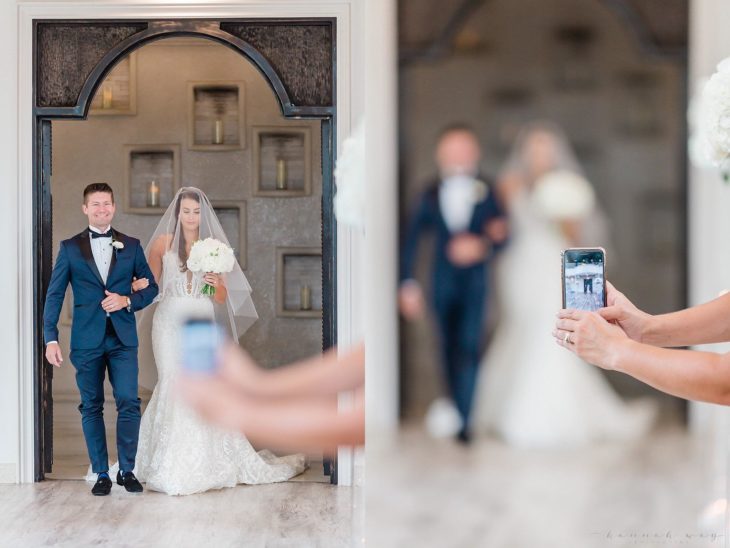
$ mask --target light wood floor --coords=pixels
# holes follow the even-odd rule
[[[115,487],[110,497],[92,497],[83,481],[49,481],[34,485],[0,486],[0,546],[83,546],[102,543],[114,546],[188,546],[321,547],[362,545],[363,535],[371,547],[535,548],[666,547],[718,548],[728,546],[723,512],[710,516],[703,513],[712,501],[727,494],[723,470],[713,469],[709,442],[689,436],[681,426],[669,423],[640,442],[628,444],[604,444],[571,451],[528,451],[513,449],[494,439],[480,439],[467,449],[450,441],[431,440],[417,427],[406,427],[394,444],[371,443],[368,448],[366,478],[367,528],[362,524],[363,490],[309,482],[239,487],[187,497],[170,497],[149,491],[137,497]]]
[[[318,483],[287,483],[253,486],[243,486],[184,497],[173,497],[149,491],[139,495],[130,494],[115,485],[108,497],[95,497],[90,495],[87,483],[79,481],[47,481],[36,484],[18,485],[0,485],[0,547],[25,547],[51,546],[75,548],[88,546],[163,547],[181,548],[202,546],[208,548],[241,546],[250,547],[324,548],[350,546],[355,532],[354,498],[358,495],[355,488],[334,486]]]
[[[214,548],[229,546],[319,548],[351,546],[355,538],[362,539],[362,489],[329,485],[329,478],[322,475],[321,461],[314,459],[309,470],[290,482],[266,485],[244,486],[182,497],[173,497],[151,491],[139,495],[129,494],[116,484],[108,497],[92,497],[89,484],[81,480],[86,473],[88,463],[76,401],[71,398],[56,398],[54,424],[55,459],[54,472],[47,481],[28,485],[0,485],[0,547],[66,546],[75,548],[94,545],[179,548],[203,546]],[[107,402],[105,411],[110,462],[116,461],[114,421],[116,417],[113,402]],[[142,394],[143,404],[150,398]]]
[[[702,514],[708,503],[728,493],[723,475],[727,470],[712,470],[710,443],[690,437],[681,426],[666,426],[640,442],[629,444],[608,444],[570,451],[529,451],[513,449],[494,439],[477,440],[469,449],[450,441],[434,441],[417,428],[405,428],[394,445],[368,447],[366,496],[367,546],[385,547],[530,548],[632,548],[663,547],[721,548],[727,546],[722,509],[712,520]]]

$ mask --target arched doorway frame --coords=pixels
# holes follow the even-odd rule
[[[20,82],[19,96],[20,118],[26,122],[19,125],[20,170],[18,193],[19,217],[19,274],[33,273],[33,279],[19,279],[18,309],[19,361],[19,481],[42,480],[42,454],[38,449],[41,434],[36,427],[44,410],[40,393],[38,358],[43,356],[38,337],[38,306],[43,269],[33,268],[42,261],[43,247],[36,244],[33,236],[43,224],[43,215],[49,215],[49,208],[35,207],[43,202],[50,174],[42,168],[50,150],[50,120],[57,118],[83,118],[88,109],[88,103],[106,73],[126,54],[152,40],[175,36],[195,35],[215,40],[237,50],[254,63],[269,82],[276,95],[285,116],[297,118],[319,118],[323,125],[323,144],[330,148],[323,167],[323,247],[324,277],[329,280],[329,318],[324,323],[324,344],[331,345],[339,338],[344,344],[352,339],[353,322],[348,312],[340,321],[337,308],[349,312],[349,289],[352,279],[349,261],[336,259],[349,256],[351,232],[336,226],[332,215],[324,215],[331,207],[333,189],[331,169],[336,148],[338,129],[345,135],[349,132],[349,57],[350,1],[334,2],[329,1],[294,7],[276,3],[258,3],[208,6],[172,5],[143,6],[126,3],[93,7],[82,4],[20,6],[19,76]],[[225,20],[239,22],[244,20],[297,22],[330,19],[337,28],[333,48],[344,61],[333,67],[334,83],[342,79],[343,85],[334,87],[332,105],[327,107],[299,107],[291,101],[281,79],[259,52],[243,41],[226,35],[212,26]],[[77,104],[72,107],[37,108],[34,103],[35,65],[31,68],[26,61],[32,60],[36,22],[41,21],[78,22],[83,13],[84,21],[155,21],[145,32],[112,48],[97,65],[83,86]],[[340,483],[349,483],[351,475],[351,451],[340,449]],[[338,281],[347,302],[335,300]],[[33,118],[33,126],[26,124],[30,113]],[[345,236],[338,245],[337,231]]]

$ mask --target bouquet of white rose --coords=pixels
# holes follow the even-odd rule
[[[197,272],[221,274],[231,272],[235,264],[235,256],[232,248],[216,239],[212,238],[196,241],[191,248],[190,254],[187,260],[187,268],[193,272]],[[216,288],[205,283],[202,290],[202,294],[211,296],[215,295]]]
[[[697,122],[700,139],[705,149],[705,156],[715,165],[720,168],[727,180],[730,167],[730,57],[717,64],[717,70],[705,85],[700,101],[700,112],[696,113],[700,118]]]
[[[595,205],[595,194],[589,182],[578,174],[565,170],[557,170],[544,175],[535,182],[532,200],[538,211],[552,221],[575,220],[583,220],[593,212]]]

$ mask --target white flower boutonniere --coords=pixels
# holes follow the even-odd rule
[[[124,243],[118,240],[113,240],[111,244],[112,245],[114,249],[118,251],[124,249]]]
[[[477,179],[474,182],[474,199],[475,203],[478,203],[484,201],[488,198],[490,190],[488,185],[483,181]]]

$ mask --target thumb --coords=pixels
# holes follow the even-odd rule
[[[135,282],[133,281],[137,281],[136,275],[135,277],[134,275],[132,281]]]
[[[107,290],[105,290],[105,294],[108,296],[112,294]]]
[[[612,321],[619,320],[623,317],[623,312],[621,308],[617,306],[611,306],[597,310],[599,314],[603,318],[608,321]]]

